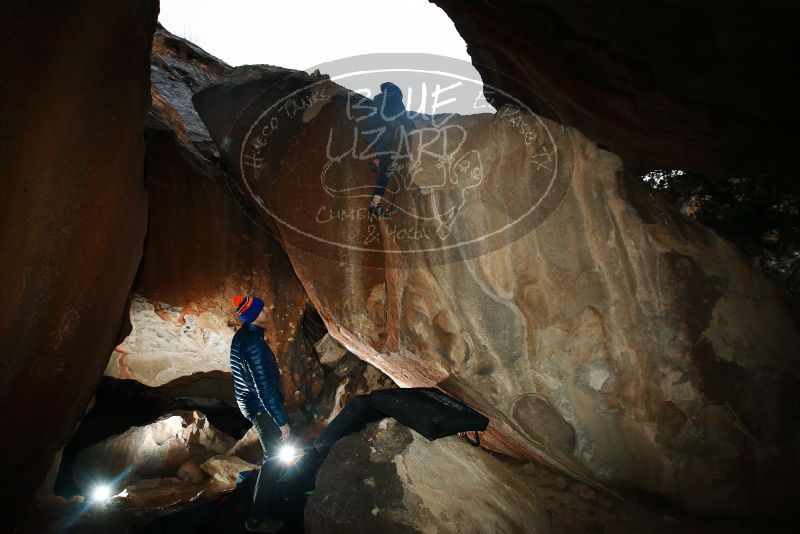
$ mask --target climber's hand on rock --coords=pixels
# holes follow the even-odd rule
[[[289,426],[288,423],[280,427],[281,434],[280,439],[281,442],[285,442],[290,435],[291,431]]]

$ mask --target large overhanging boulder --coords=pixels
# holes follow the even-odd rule
[[[566,2],[559,0],[482,0],[466,3],[453,0],[433,0],[449,15],[465,42],[476,67],[489,87],[509,91],[534,106],[546,99],[550,106],[536,108],[538,112],[577,128],[618,155],[631,170],[680,169],[734,176],[771,174],[797,176],[795,157],[798,147],[796,131],[800,115],[794,92],[786,80],[798,77],[797,46],[797,22],[800,10],[796,2],[698,2],[691,0],[644,2],[633,0]],[[504,95],[491,90],[487,97],[499,107]]]
[[[524,111],[502,107],[496,115],[451,116],[446,124],[463,132],[462,153],[430,161],[427,153],[446,152],[438,139],[418,161],[421,171],[405,187],[386,195],[394,213],[388,222],[368,221],[365,210],[374,176],[357,156],[364,145],[347,116],[350,93],[321,77],[270,68],[243,68],[193,98],[224,158],[265,219],[277,227],[295,270],[334,338],[404,386],[438,386],[492,418],[484,444],[517,457],[536,458],[584,480],[624,491],[657,495],[702,513],[737,513],[778,508],[792,501],[798,478],[792,429],[798,413],[798,329],[783,298],[733,247],[710,230],[686,220],[623,173],[620,160],[578,132]],[[466,158],[483,173],[477,178],[456,165],[444,186],[432,187],[445,164]],[[543,208],[505,234],[497,233],[533,202]],[[437,128],[423,117],[415,124],[423,134]]]
[[[353,395],[366,392],[383,379],[378,371],[352,356],[358,368],[328,372],[318,361],[313,344],[324,332],[324,324],[317,317],[274,230],[262,221],[234,179],[220,165],[218,151],[190,99],[199,86],[217,81],[232,68],[191,43],[158,26],[155,34],[151,67],[153,104],[145,132],[147,145],[145,175],[149,199],[149,225],[143,260],[131,297],[129,334],[111,355],[105,373],[110,377],[135,380],[152,387],[166,386],[170,391],[213,396],[233,403],[229,361],[230,340],[240,324],[229,301],[237,293],[257,295],[264,299],[268,314],[267,337],[281,368],[282,386],[289,410],[300,409],[319,429],[332,412]]]

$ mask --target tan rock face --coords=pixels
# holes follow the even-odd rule
[[[236,456],[228,455],[217,455],[210,458],[200,466],[202,470],[216,481],[231,489],[235,487],[238,474],[242,472],[256,469],[260,466],[252,464]]]
[[[0,304],[0,419],[5,428],[14,428],[15,439],[3,439],[0,445],[0,491],[5,497],[0,507],[14,517],[45,476],[57,451],[63,447],[88,403],[119,332],[127,296],[139,263],[146,224],[146,195],[142,178],[144,147],[142,132],[149,104],[149,49],[158,9],[155,1],[124,0],[112,3],[94,0],[79,5],[5,2],[0,9],[3,52],[0,61],[4,75],[0,87],[0,274],[4,291]]]
[[[463,217],[449,226],[449,239],[458,240],[500,227],[542,191],[530,155],[543,146],[523,146],[515,140],[521,123],[549,131],[551,155],[558,154],[558,178],[563,190],[542,217],[499,240],[484,240],[476,247],[408,254],[384,254],[384,250],[421,251],[422,244],[401,242],[395,229],[406,220],[401,208],[426,197],[425,182],[437,172],[434,164],[405,190],[386,196],[401,214],[379,225],[380,240],[364,252],[338,246],[363,241],[373,223],[355,216],[315,225],[310,215],[321,209],[358,210],[367,204],[363,197],[331,195],[325,184],[360,187],[375,180],[363,162],[346,159],[326,168],[329,133],[341,125],[348,94],[332,86],[324,99],[297,119],[283,121],[268,143],[247,133],[266,105],[309,82],[309,78],[272,70],[238,69],[231,78],[196,95],[194,102],[231,169],[246,163],[240,178],[267,221],[289,221],[279,229],[295,270],[335,339],[406,387],[437,385],[492,418],[484,444],[519,457],[539,458],[572,475],[620,490],[660,495],[698,512],[728,513],[782,506],[790,500],[797,473],[790,459],[796,454],[790,427],[797,417],[798,329],[779,293],[745,262],[737,250],[710,231],[689,222],[623,176],[620,160],[575,131],[523,112],[513,124],[506,114],[453,117],[449,125],[460,125],[483,163],[483,181],[451,180],[441,202],[464,197]],[[255,143],[267,163],[258,168],[241,159]],[[320,183],[319,168],[328,172]]]
[[[106,508],[135,508],[139,514],[147,514],[151,517],[155,517],[173,512],[202,500],[211,499],[218,493],[226,489],[212,480],[207,480],[202,483],[197,483],[172,477],[166,477],[155,479],[147,479],[135,482],[126,486],[122,491],[107,502]]]
[[[320,363],[327,366],[335,365],[338,362],[349,352],[329,334],[325,334],[321,340],[315,344],[315,349],[320,358]]]
[[[228,324],[227,314],[222,316],[208,311],[196,315],[162,304],[153,304],[139,296],[132,296],[130,308],[131,334],[113,351],[104,375],[120,379],[133,379],[152,387],[168,384],[183,377],[216,372],[230,373],[229,353],[231,340],[236,329]]]
[[[204,479],[204,475],[196,460],[191,458],[180,466],[177,472],[177,476],[179,479],[193,483],[200,483]]]
[[[255,427],[251,427],[242,438],[237,441],[231,449],[227,451],[227,455],[236,456],[255,465],[260,465],[263,461],[263,450]]]

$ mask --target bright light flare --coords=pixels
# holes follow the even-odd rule
[[[92,501],[97,502],[103,502],[109,499],[112,495],[112,491],[109,485],[97,485],[92,491],[91,497]]]
[[[291,465],[297,461],[302,455],[298,449],[292,445],[286,444],[279,449],[277,457],[280,462],[286,465]]]

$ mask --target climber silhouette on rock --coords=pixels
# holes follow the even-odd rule
[[[390,82],[383,82],[380,87],[381,91],[373,100],[374,111],[369,114],[369,127],[363,133],[372,148],[371,153],[375,156],[370,159],[371,170],[377,174],[377,179],[372,199],[368,207],[369,212],[381,218],[389,218],[389,212],[382,202],[387,182],[392,174],[398,169],[398,161],[402,156],[402,147],[407,145],[407,133],[413,129],[413,124],[409,118],[404,105],[402,92],[398,86]]]

